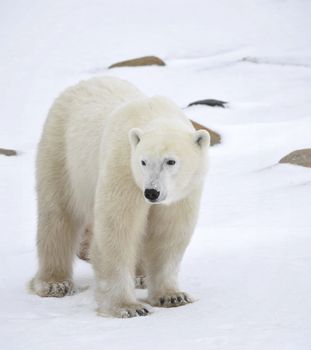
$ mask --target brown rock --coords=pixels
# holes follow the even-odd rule
[[[159,58],[155,56],[144,56],[146,57],[142,57],[128,60],[119,62],[116,63],[111,65],[108,67],[109,69],[117,67],[128,67],[145,66],[156,65],[161,66],[165,66],[165,62]]]
[[[203,129],[208,131],[210,135],[211,139],[211,146],[222,143],[221,142],[221,136],[216,132],[196,122],[191,120],[191,122],[196,130]]]
[[[17,152],[15,150],[7,149],[0,148],[0,154],[2,154],[6,156],[16,156],[17,154]]]
[[[311,167],[311,148],[307,149],[303,149],[294,151],[290,153],[284,157],[278,162],[280,163],[287,163],[302,166],[307,167]]]

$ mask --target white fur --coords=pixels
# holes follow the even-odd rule
[[[190,122],[176,105],[164,97],[147,98],[131,84],[116,78],[107,77],[90,79],[68,89],[56,100],[49,113],[38,149],[37,167],[38,217],[38,243],[39,269],[30,286],[34,292],[42,296],[63,296],[69,291],[57,287],[60,283],[71,282],[73,258],[78,238],[77,232],[84,227],[93,227],[94,235],[91,248],[91,259],[97,279],[96,297],[98,304],[98,313],[105,316],[130,317],[149,313],[151,308],[137,301],[134,292],[135,269],[139,263],[146,272],[149,300],[152,305],[167,306],[176,306],[191,302],[191,297],[179,291],[177,279],[179,266],[195,226],[206,167],[206,153],[209,143],[209,133],[194,130]],[[160,192],[156,206],[144,198],[145,188],[153,188]],[[166,160],[174,160],[176,164],[168,165]],[[145,168],[141,163],[142,159],[147,162]]]

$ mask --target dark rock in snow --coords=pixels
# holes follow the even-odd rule
[[[156,65],[161,66],[165,66],[165,62],[159,58],[155,56],[144,56],[146,57],[142,57],[128,60],[124,61],[118,62],[109,66],[108,68],[123,67],[128,67],[145,66]]]
[[[307,149],[303,149],[294,151],[290,153],[284,157],[278,162],[280,163],[287,163],[302,166],[307,167],[311,167],[311,148]]]
[[[187,107],[193,106],[196,105],[205,105],[213,107],[218,107],[225,108],[227,106],[227,102],[219,100],[213,99],[203,99],[205,100],[200,100],[190,103]]]
[[[7,149],[0,148],[0,154],[2,154],[6,156],[16,156],[17,154],[17,152],[15,150]]]
[[[216,132],[194,121],[190,120],[196,130],[203,129],[208,131],[210,135],[211,139],[211,146],[222,143],[221,142],[221,136]]]

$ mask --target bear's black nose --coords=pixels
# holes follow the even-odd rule
[[[144,193],[144,195],[148,200],[153,201],[154,201],[159,197],[160,193],[160,192],[154,189],[146,189]]]

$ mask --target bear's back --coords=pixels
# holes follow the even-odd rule
[[[99,158],[100,147],[103,131],[112,112],[122,105],[137,99],[145,98],[145,95],[134,86],[126,81],[112,77],[96,77],[88,80],[79,82],[78,84],[67,89],[56,99],[50,111],[44,130],[41,142],[45,144],[44,150],[49,149],[54,153],[57,158],[66,160],[64,166],[67,170],[67,173],[73,192],[79,191],[79,198],[84,198],[80,205],[87,208],[91,208],[98,176]]]

